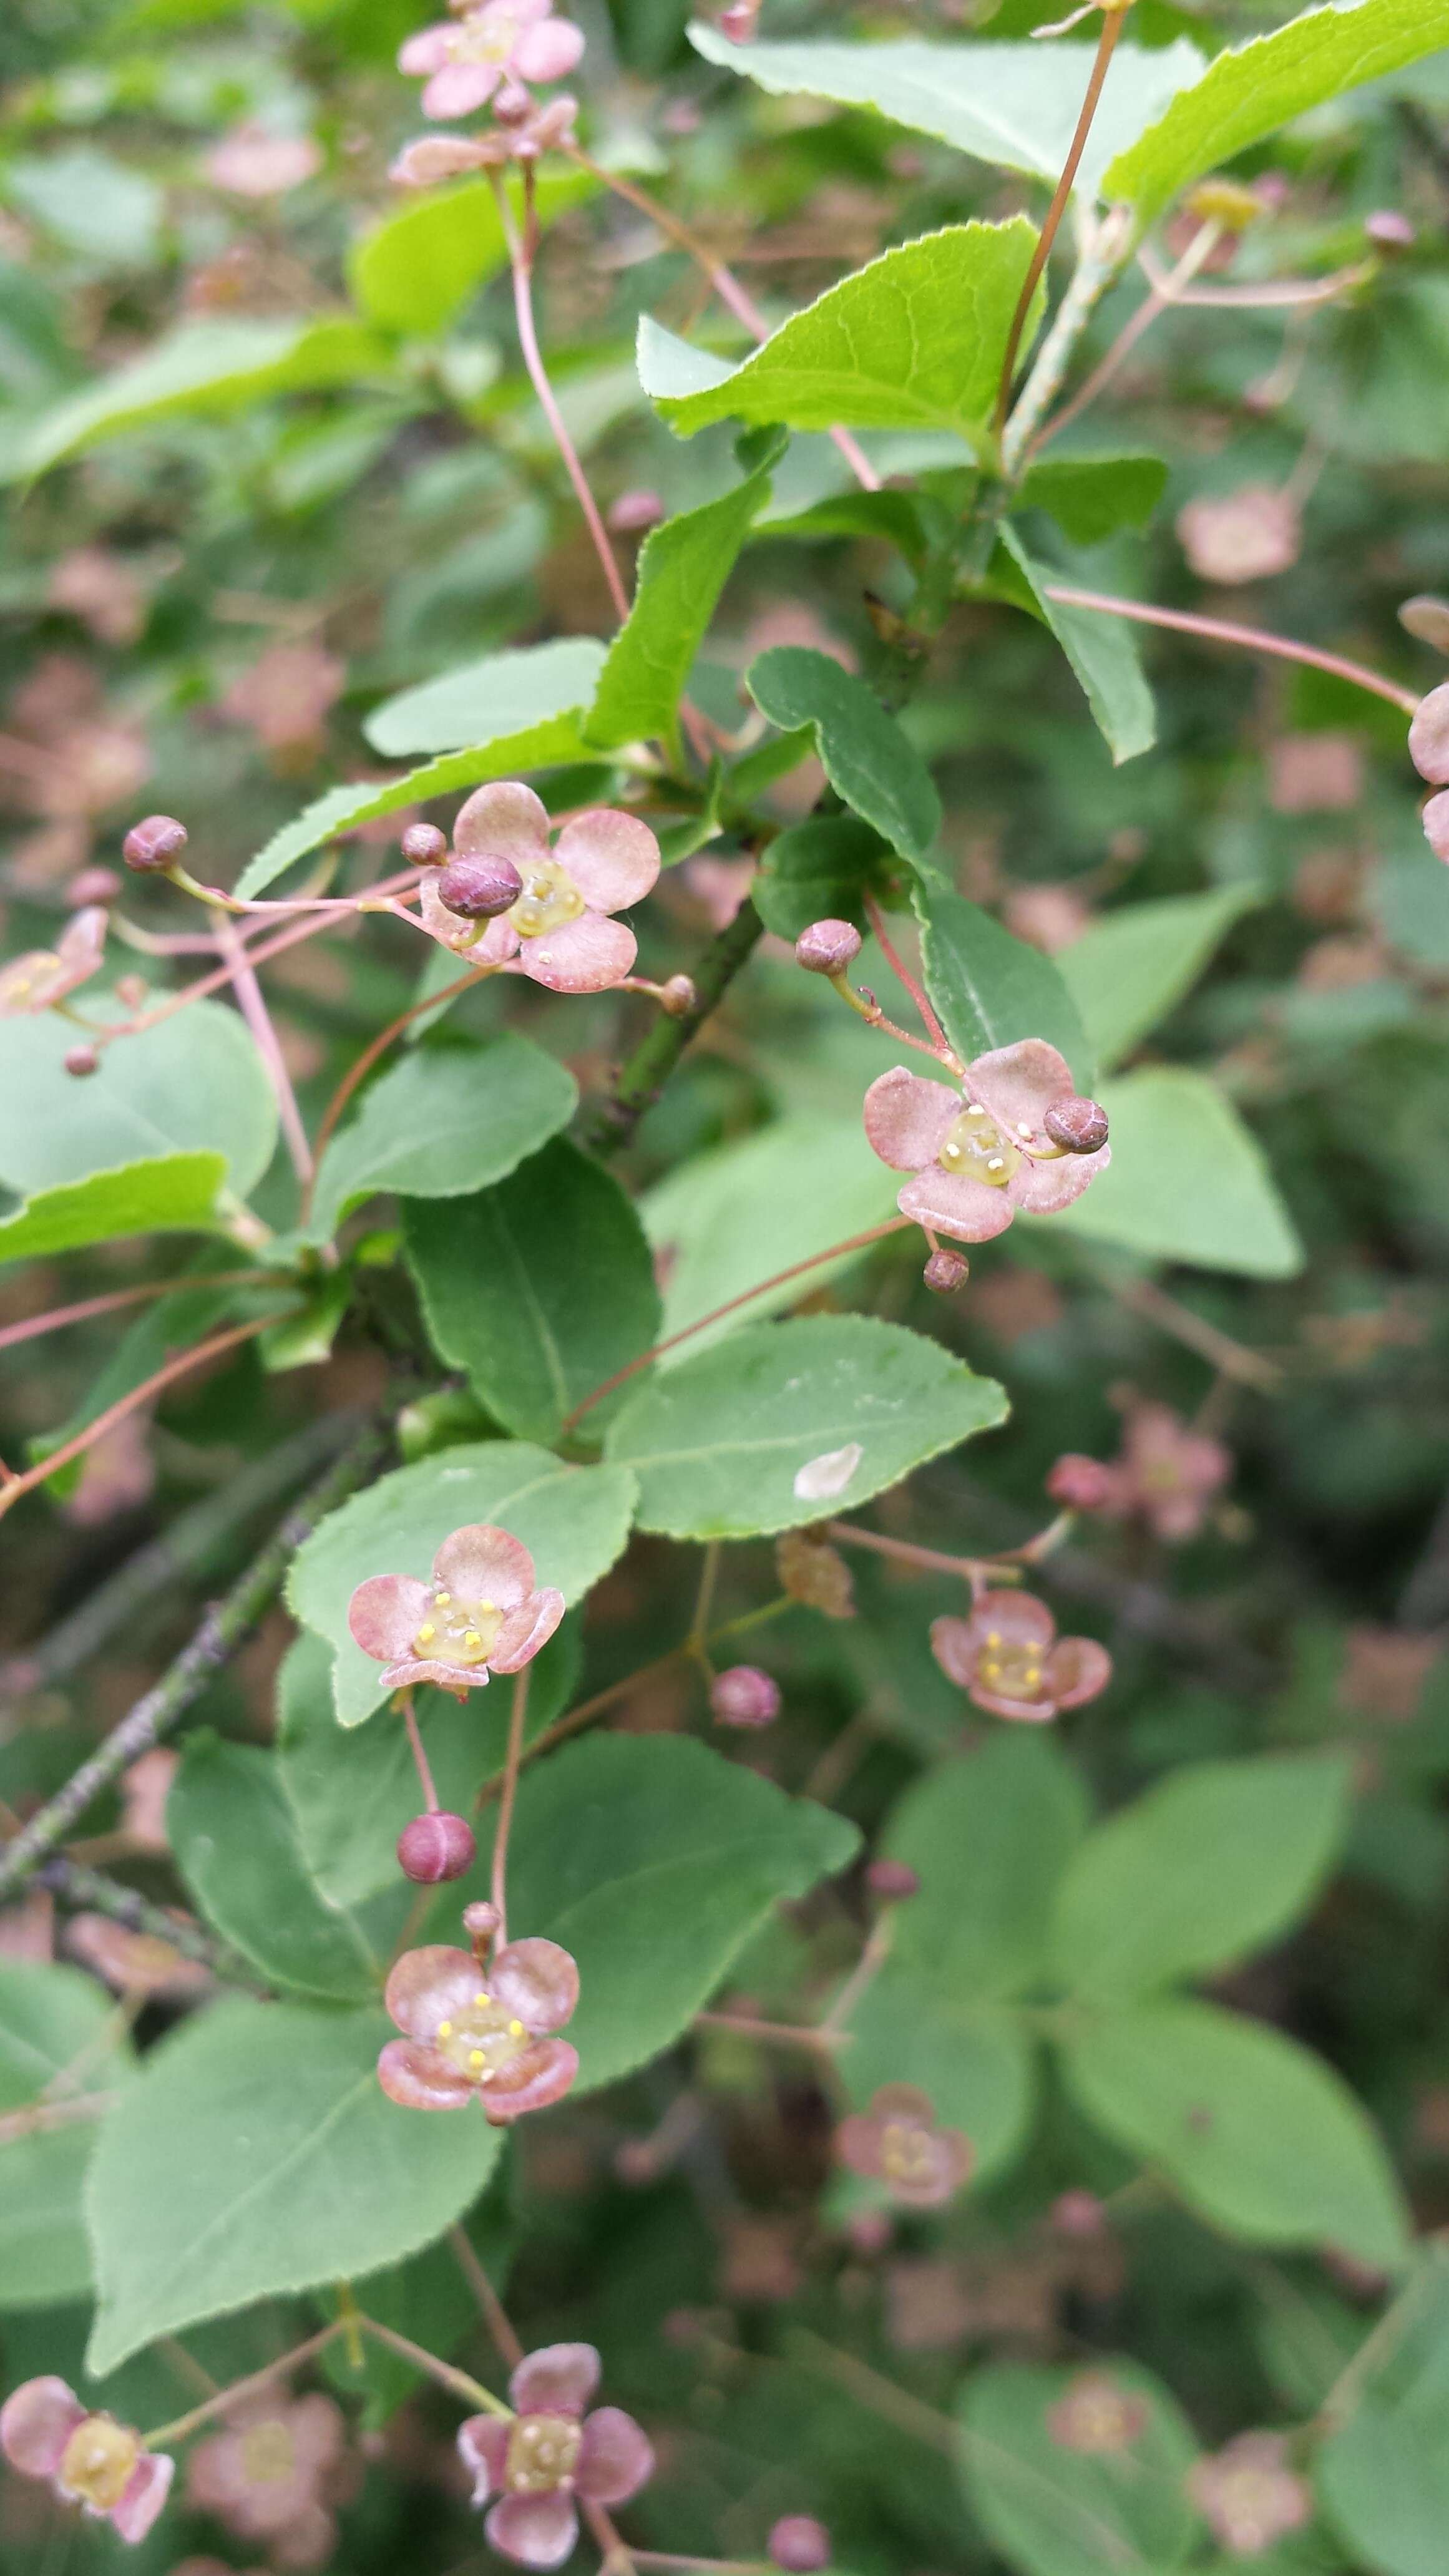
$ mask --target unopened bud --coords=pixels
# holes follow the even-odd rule
[[[1108,1142],[1109,1124],[1106,1110],[1094,1100],[1080,1095],[1071,1095],[1051,1104],[1044,1113],[1043,1125],[1048,1138],[1062,1149],[1073,1154],[1088,1155],[1098,1151]]]
[[[964,1285],[969,1276],[969,1262],[964,1254],[943,1248],[932,1252],[925,1265],[922,1276],[927,1288],[938,1294],[951,1295]]]
[[[471,1867],[477,1856],[476,1838],[466,1819],[455,1813],[436,1811],[418,1815],[402,1830],[397,1842],[397,1857],[405,1875],[416,1884],[431,1885],[459,1878]]]
[[[903,1901],[919,1894],[921,1885],[919,1874],[909,1864],[887,1857],[878,1857],[868,1864],[865,1873],[866,1884],[874,1895],[888,1901]]]
[[[500,1918],[497,1907],[488,1900],[479,1900],[467,1905],[462,1911],[462,1926],[469,1937],[475,1952],[480,1959],[486,1955],[487,1949],[499,1927]]]
[[[122,880],[113,870],[100,866],[93,866],[81,870],[71,881],[64,892],[67,905],[76,908],[108,904],[121,893]]]
[[[1070,1510],[1088,1512],[1102,1511],[1110,1500],[1115,1482],[1113,1471],[1097,1459],[1083,1453],[1063,1453],[1054,1463],[1045,1479],[1045,1489],[1050,1498]]]
[[[1062,2192],[1053,2203],[1049,2214],[1052,2227],[1061,2235],[1081,2240],[1100,2237],[1107,2229],[1107,2212],[1101,2199],[1089,2190],[1078,2188]]]
[[[417,821],[405,830],[401,839],[401,854],[410,865],[427,866],[439,865],[447,857],[449,846],[446,834],[436,825]]]
[[[735,5],[728,6],[721,13],[717,21],[720,31],[733,43],[749,42],[756,32],[759,12],[759,0],[735,0]]]
[[[1449,602],[1429,594],[1419,594],[1403,602],[1398,611],[1399,622],[1408,633],[1442,653],[1449,654]]]
[[[1435,856],[1449,863],[1449,792],[1442,792],[1429,799],[1423,810],[1421,819],[1426,837]]]
[[[442,869],[437,881],[437,894],[447,909],[469,920],[493,918],[509,910],[522,892],[522,879],[518,870],[508,858],[497,855],[477,858],[452,858]]]
[[[667,979],[660,989],[659,996],[660,1005],[668,1016],[681,1019],[697,1007],[698,999],[697,989],[692,979],[685,974],[677,974]]]
[[[153,815],[145,818],[126,834],[122,847],[122,855],[127,867],[139,872],[160,871],[169,868],[186,848],[189,836],[183,824],[175,818],[163,815]]]
[[[63,1059],[65,1072],[74,1077],[85,1077],[95,1074],[99,1068],[99,1057],[95,1049],[87,1044],[79,1044],[68,1051]]]
[[[774,2565],[796,2576],[812,2576],[829,2565],[831,2554],[830,2533],[820,2521],[808,2515],[788,2515],[776,2521],[768,2536],[767,2552]]]
[[[718,1722],[735,1727],[757,1727],[769,1724],[779,1715],[781,1695],[775,1679],[759,1668],[741,1664],[718,1674],[712,1682],[709,1695],[711,1711]]]
[[[640,533],[651,529],[666,516],[665,504],[656,491],[640,489],[623,493],[615,500],[608,513],[608,527],[617,534]]]
[[[867,2259],[883,2252],[891,2242],[894,2231],[891,2215],[886,2210],[865,2208],[853,2212],[846,2223],[845,2233],[853,2251]]]
[[[810,973],[834,976],[845,972],[860,953],[862,942],[860,933],[847,921],[829,918],[810,924],[794,943],[797,963]]]
[[[482,167],[488,156],[465,136],[427,135],[407,144],[391,165],[388,174],[395,184],[413,187],[427,187]]]
[[[145,1002],[149,988],[145,977],[137,973],[129,973],[118,978],[115,987],[116,998],[129,1010],[139,1010]]]
[[[782,1589],[792,1598],[821,1611],[824,1615],[840,1619],[853,1617],[855,1608],[852,1577],[844,1560],[835,1548],[807,1531],[791,1531],[778,1538],[775,1551],[776,1570]]]
[[[1449,786],[1449,681],[1433,689],[1420,703],[1409,728],[1408,747],[1415,766],[1426,780],[1436,786]]]
[[[1407,217],[1395,210],[1376,210],[1368,215],[1364,223],[1365,234],[1380,250],[1393,251],[1412,247],[1417,239],[1417,229]]]

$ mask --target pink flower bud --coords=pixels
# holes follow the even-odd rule
[[[1112,1496],[1115,1481],[1112,1470],[1102,1462],[1082,1453],[1064,1453],[1054,1463],[1045,1481],[1045,1488],[1049,1497],[1068,1510],[1094,1512],[1104,1508]]]
[[[969,1262],[964,1254],[951,1250],[939,1249],[930,1255],[924,1267],[922,1275],[925,1286],[936,1294],[952,1295],[964,1285],[969,1276]]]
[[[509,858],[499,855],[474,858],[453,858],[444,866],[436,882],[439,899],[448,910],[468,920],[492,918],[509,910],[522,892],[522,877]]]
[[[403,1830],[397,1841],[397,1857],[405,1875],[416,1884],[431,1885],[461,1877],[472,1865],[477,1855],[476,1839],[466,1819],[452,1812],[437,1811],[418,1815]]]
[[[1095,1101],[1078,1094],[1051,1103],[1044,1113],[1043,1126],[1051,1141],[1069,1153],[1087,1155],[1098,1152],[1108,1141],[1109,1125],[1106,1111]]]
[[[667,1016],[680,1019],[696,1008],[698,1000],[697,988],[691,978],[682,973],[668,978],[660,991],[660,1003]]]
[[[75,1077],[83,1077],[95,1074],[99,1068],[99,1057],[95,1049],[87,1044],[78,1044],[67,1052],[63,1060],[66,1072]]]
[[[712,1683],[709,1696],[712,1713],[719,1723],[738,1727],[759,1727],[773,1722],[780,1712],[781,1694],[774,1679],[759,1668],[741,1664],[718,1674]]]
[[[1075,2239],[1089,2239],[1101,2236],[1107,2228],[1107,2215],[1103,2201],[1089,2190],[1078,2188],[1063,2192],[1052,2204],[1049,2215],[1052,2227],[1058,2234]]]
[[[1409,729],[1408,747],[1415,766],[1426,780],[1436,786],[1449,786],[1449,681],[1435,688],[1420,703]]]
[[[395,184],[412,187],[427,187],[475,170],[484,164],[489,156],[469,138],[460,136],[429,135],[416,139],[405,146],[390,167],[389,176]]]
[[[410,865],[430,866],[442,863],[447,856],[449,845],[447,837],[438,826],[425,822],[417,822],[408,827],[401,838],[401,854]]]
[[[792,2576],[813,2576],[828,2565],[831,2557],[830,2533],[818,2519],[807,2515],[788,2515],[776,2521],[769,2534],[767,2548],[770,2559],[777,2567],[792,2572]]]
[[[886,1900],[902,1901],[918,1895],[921,1884],[919,1874],[906,1863],[886,1857],[878,1857],[868,1864],[865,1873],[866,1884],[874,1895]]]
[[[65,891],[66,904],[76,908],[108,904],[121,892],[122,881],[113,870],[98,865],[81,870],[71,881]]]
[[[1430,594],[1417,594],[1402,603],[1398,611],[1399,622],[1408,633],[1442,653],[1449,653],[1449,602]]]
[[[1421,819],[1427,840],[1435,855],[1445,862],[1449,862],[1449,792],[1442,792],[1430,798],[1424,808]]]
[[[860,934],[849,922],[837,919],[826,919],[810,924],[795,942],[796,963],[811,973],[833,976],[845,972],[860,953],[862,942]]]
[[[117,979],[115,987],[116,998],[129,1010],[139,1010],[145,1002],[149,988],[145,977],[139,974],[129,973]]]
[[[153,815],[145,818],[127,833],[121,848],[126,867],[139,872],[166,870],[176,861],[187,846],[189,836],[183,824],[175,818],[163,815]]]
[[[880,2255],[890,2243],[894,2232],[893,2222],[888,2212],[882,2209],[863,2208],[852,2213],[847,2222],[845,2233],[853,2251],[866,2258]]]
[[[497,1907],[487,1900],[478,1900],[463,1908],[462,1924],[472,1943],[476,1954],[482,1957],[498,1929],[500,1920]]]
[[[735,0],[735,5],[728,6],[721,13],[717,22],[720,30],[732,43],[744,43],[750,41],[757,29],[759,10],[759,0]]]
[[[1368,215],[1364,224],[1365,235],[1380,249],[1393,250],[1411,247],[1417,239],[1417,228],[1401,213],[1394,210],[1376,210]]]
[[[620,534],[642,533],[657,525],[666,515],[665,505],[660,495],[652,490],[640,489],[625,492],[616,499],[608,513],[608,524],[611,530]]]

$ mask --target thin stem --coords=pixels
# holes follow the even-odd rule
[[[520,239],[500,176],[490,171],[508,248],[513,280],[516,325],[524,363],[574,489],[621,624],[628,619],[629,602],[607,532],[552,389],[537,338],[531,287],[533,172],[530,164],[524,169],[528,216],[525,240]]]
[[[524,2348],[514,2329],[465,2229],[458,2223],[449,2232],[449,2243],[459,2268],[473,2295],[499,2355],[510,2370],[517,2368],[524,2358]]]
[[[982,1572],[993,1565],[994,1560],[952,1555],[900,1540],[841,1521],[827,1523],[827,1536],[837,1544],[853,1545],[923,1570],[950,1573],[970,1582],[976,1581]]]
[[[955,2423],[900,2388],[853,2355],[840,2351],[805,2328],[796,2328],[788,2336],[786,2358],[797,2357],[836,2381],[871,2411],[898,2425],[914,2438],[952,2458],[959,2455],[959,2432]]]
[[[1004,355],[994,417],[994,432],[999,439],[1006,425],[1020,344],[1036,288],[1044,270],[1064,214],[1130,0],[1103,0],[1103,19],[1090,78],[1077,125],[1013,314]]]
[[[1222,236],[1222,225],[1208,220],[1197,230],[1170,274],[1152,282],[1152,290],[1134,312],[1107,351],[1070,400],[1044,426],[1031,446],[1033,454],[1095,400],[1157,317],[1177,300],[1179,292],[1206,261]]]
[[[178,2442],[220,2413],[309,2361],[344,2331],[344,2321],[339,2318],[259,2370],[221,2390],[181,2416],[141,2436],[144,2448],[152,2449]]]
[[[874,897],[866,894],[865,906],[874,936],[894,974],[919,1011],[936,1053],[943,1059],[956,1060],[924,988],[906,967],[887,932],[881,910]]]
[[[695,1608],[686,1648],[700,1657],[707,1665],[706,1642],[710,1614],[717,1580],[721,1552],[719,1540],[711,1540],[705,1545]]]
[[[748,895],[733,920],[717,934],[691,973],[697,999],[691,1009],[677,1018],[660,1018],[631,1056],[608,1099],[601,1106],[584,1141],[596,1156],[606,1157],[630,1141],[640,1118],[656,1099],[693,1036],[714,1009],[763,934],[764,924]]]
[[[330,1100],[318,1131],[316,1151],[318,1163],[351,1098],[374,1064],[408,1025],[426,1012],[430,1012],[499,971],[495,965],[485,964],[475,967],[435,994],[425,996],[400,1014],[373,1039],[339,1083]],[[304,1224],[311,1213],[311,1191],[309,1187],[303,1210]]]
[[[350,2322],[388,2347],[472,2408],[484,2411],[503,2421],[513,2421],[513,2410],[470,2375],[441,2360],[398,2332],[358,2310],[349,2320],[339,2320],[333,2331]]]
[[[276,1099],[280,1125],[297,1178],[305,1189],[313,1178],[312,1153],[278,1037],[256,974],[234,923],[225,912],[217,912],[217,946],[232,968],[232,983],[238,1005],[252,1035]]]
[[[59,1329],[174,1293],[240,1286],[275,1286],[292,1284],[287,1274],[249,1268],[213,1274],[201,1274],[147,1283],[101,1294],[0,1328],[0,1352]]]
[[[791,2045],[828,2054],[850,2035],[821,2026],[791,2025],[754,2017],[720,2012],[702,2011],[695,2014],[693,2027],[716,2029],[759,2041]]]
[[[1045,596],[1064,604],[1242,647],[1327,672],[1388,701],[1411,715],[1418,711],[1419,695],[1346,658],[1266,631],[1188,612],[1180,612],[1058,584],[1043,585]]]
[[[97,2121],[106,2115],[120,2097],[116,2092],[64,2096],[52,2101],[37,2101],[0,2116],[0,2147],[32,2134],[40,2134],[78,2123]]]
[[[1120,1302],[1206,1359],[1227,1378],[1272,1394],[1281,1390],[1287,1374],[1281,1365],[1244,1346],[1147,1279],[1140,1279],[1126,1284],[1110,1283]]]
[[[106,1043],[143,1032],[230,983],[233,971],[225,964],[149,1009],[111,1026],[99,1033]],[[248,963],[254,967],[316,936],[330,927],[331,906],[318,917],[292,923],[269,937],[264,936],[247,949]],[[390,898],[399,890],[415,885],[419,871],[413,867],[368,889],[364,895],[346,900],[340,908],[351,913],[389,909]]]
[[[506,1866],[525,1726],[531,1668],[526,1663],[515,1676],[491,1870],[491,1896],[498,1915],[497,1938],[499,1949],[506,1945]]]
[[[433,1776],[423,1744],[414,1708],[414,1694],[410,1688],[399,1695],[402,1712],[412,1754],[424,1795],[427,1811],[431,1814],[439,1813],[439,1803]]]
[[[889,1904],[882,1911],[862,1949],[859,1959],[818,2027],[822,2036],[843,2033],[851,2012],[861,1996],[871,1984],[888,1957],[894,1941],[897,1908]]]

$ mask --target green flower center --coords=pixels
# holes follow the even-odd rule
[[[566,869],[554,857],[530,863],[524,876],[522,891],[506,916],[522,939],[530,939],[557,929],[581,916],[588,906]]]
[[[491,1602],[459,1603],[447,1590],[436,1590],[430,1610],[415,1633],[413,1643],[418,1654],[426,1659],[468,1668],[486,1665],[503,1622],[503,1612]]]
[[[485,1989],[480,1988],[469,2002],[437,2025],[433,2044],[458,2072],[482,2087],[488,2085],[499,2072],[517,2060],[531,2044],[526,2026]]]
[[[938,1162],[949,1172],[979,1180],[995,1187],[1005,1187],[1021,1164],[1021,1151],[980,1104],[971,1104],[953,1122],[939,1151]]]
[[[58,2475],[63,2490],[101,2512],[110,2512],[121,2500],[140,2457],[140,2444],[136,2435],[102,2414],[88,2418],[73,2431],[62,2455]]]
[[[994,1630],[988,1632],[977,1657],[977,1676],[990,1689],[1002,1696],[1023,1700],[1039,1699],[1043,1690],[1043,1648],[1038,1642],[1009,1640]]]
[[[934,2179],[935,2159],[929,2134],[918,2125],[891,2119],[885,2124],[880,2141],[880,2168],[883,2179],[891,2184],[910,2187],[923,2185]]]
[[[571,2482],[581,2443],[582,2427],[573,2419],[540,2414],[524,2416],[516,2422],[511,2433],[506,2458],[504,2483],[509,2492],[518,2494],[545,2493]]]

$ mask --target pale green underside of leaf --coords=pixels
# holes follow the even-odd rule
[[[265,1172],[274,1150],[277,1122],[275,1098],[242,1018],[220,1003],[205,1000],[107,1048],[95,1073],[80,1083],[65,1070],[64,1058],[75,1042],[75,1029],[56,1013],[0,1021],[0,1099],[5,1103],[0,1138],[0,1178],[18,1191],[51,1190],[154,1160],[223,1156],[236,1194],[244,1197]]]
[[[1183,2562],[1199,2524],[1183,2482],[1198,2453],[1191,2428],[1171,2392],[1144,2366],[1128,2358],[1092,2355],[1092,2366],[1128,2397],[1145,2402],[1148,2419],[1126,2449],[1093,2454],[1072,2450],[1055,2438],[1050,2411],[1070,2392],[1074,2369],[997,2365],[979,2371],[967,2384],[960,2410],[963,2476],[969,2503],[1008,2563],[1026,2576],[1163,2576]]]
[[[521,735],[552,720],[579,719],[592,700],[606,659],[605,648],[593,638],[580,635],[490,655],[385,699],[367,718],[363,729],[374,748],[387,757],[446,753]]]
[[[733,366],[677,338],[646,316],[641,318],[638,357],[643,388],[671,426],[687,437],[721,418],[819,431],[840,422],[857,428],[946,429],[977,448],[995,399],[1008,328],[1035,244],[1036,229],[1023,217],[1001,224],[969,223],[922,237],[883,254],[788,320],[758,349]]]
[[[48,1256],[87,1245],[154,1231],[210,1231],[218,1224],[217,1199],[226,1179],[226,1161],[216,1153],[202,1152],[151,1159],[33,1194],[17,1212],[0,1222],[0,1262]]]
[[[1183,91],[1160,117],[1106,167],[1101,188],[1106,197],[1131,203],[1147,221],[1179,190],[1306,111],[1449,45],[1449,0],[1360,0],[1358,7],[1314,9],[1242,47],[1219,54],[1198,83]]]
[[[351,1207],[381,1190],[439,1199],[458,1197],[500,1180],[568,1123],[577,1104],[577,1086],[564,1068],[531,1041],[510,1030],[484,1047],[431,1046],[408,1055],[365,1092],[359,1112],[328,1144],[319,1166],[308,1239],[326,1242]]]
[[[18,2111],[45,2094],[54,2099],[70,2094],[103,2098],[131,2079],[135,2062],[129,2042],[117,2028],[111,2001],[95,1981],[70,1965],[0,1958],[0,2114]],[[81,2205],[82,2184],[100,2123],[95,2117],[11,2139],[0,2148],[0,2312],[55,2305],[88,2294],[93,2276]]]
[[[347,258],[347,281],[357,304],[372,324],[413,338],[442,332],[479,286],[508,265],[507,242],[491,181],[482,174],[450,187],[427,191],[404,202],[352,245]],[[540,230],[598,190],[599,182],[586,171],[545,167],[535,174],[534,215]]]
[[[1101,1068],[1110,1072],[1175,1006],[1206,967],[1221,940],[1238,919],[1265,900],[1263,889],[1254,883],[1234,884],[1202,894],[1134,904],[1100,917],[1077,941],[1056,953],[1055,963],[1077,1005]]]
[[[1111,1124],[1112,1164],[1071,1207],[1037,1223],[1160,1259],[1258,1277],[1290,1277],[1302,1267],[1303,1249],[1258,1145],[1234,1108],[1206,1077],[1187,1068],[1149,1066],[1100,1087]]]

